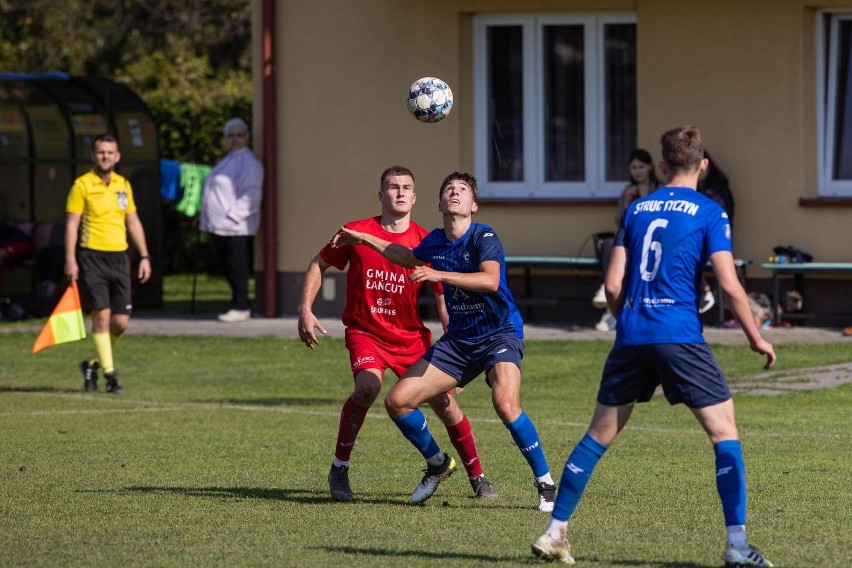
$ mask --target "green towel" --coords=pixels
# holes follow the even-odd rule
[[[180,163],[180,184],[183,191],[183,197],[175,207],[178,211],[189,217],[194,217],[199,215],[203,193],[204,182],[212,167],[206,165],[190,163]]]

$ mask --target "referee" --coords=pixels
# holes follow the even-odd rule
[[[138,215],[130,183],[124,178],[113,171],[121,157],[117,139],[110,135],[100,135],[93,140],[91,157],[95,168],[76,179],[69,193],[66,207],[67,219],[65,245],[65,273],[69,281],[79,280],[83,306],[91,312],[92,332],[96,355],[79,363],[84,379],[84,390],[92,392],[97,391],[98,370],[102,368],[106,382],[106,392],[117,394],[123,392],[113,360],[113,345],[127,328],[132,308],[131,293],[131,268],[128,253],[128,233],[140,256],[137,275],[142,284],[151,277],[151,264],[143,228]]]

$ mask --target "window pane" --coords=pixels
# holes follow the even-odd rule
[[[545,154],[544,159],[546,181],[583,181],[585,177],[585,126],[584,29],[582,25],[565,25],[561,26],[545,26],[543,35],[544,71]]]
[[[609,24],[604,27],[605,70],[605,115],[606,181],[627,180],[627,161],[630,153],[637,143],[636,45],[636,24]]]
[[[852,21],[842,19],[839,23],[836,75],[837,73],[837,87],[835,107],[835,137],[833,150],[834,154],[834,170],[831,177],[836,180],[852,180],[852,72],[850,72],[850,51],[852,51]]]
[[[488,29],[488,82],[489,152],[489,181],[522,181],[524,177],[523,148],[523,67],[522,28],[518,26],[493,26]]]

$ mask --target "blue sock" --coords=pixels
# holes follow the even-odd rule
[[[505,425],[510,432],[513,439],[533,471],[535,477],[546,475],[549,471],[545,456],[539,440],[537,431],[533,423],[523,411],[518,418],[513,422]]]
[[[717,490],[721,500],[726,526],[739,525],[745,525],[746,511],[746,483],[745,478],[746,472],[743,458],[741,445],[738,440],[725,440],[714,445],[716,470],[716,478]]]
[[[560,481],[552,517],[561,521],[567,521],[574,512],[583,494],[594,469],[608,448],[593,439],[587,432],[570,454],[568,458]]]
[[[440,449],[431,434],[426,423],[426,418],[419,409],[416,409],[408,414],[392,419],[407,440],[411,442],[420,452],[425,459],[430,458],[439,453]]]

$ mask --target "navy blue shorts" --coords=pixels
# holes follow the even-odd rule
[[[422,358],[442,371],[455,378],[462,387],[466,385],[482,373],[488,371],[496,364],[502,362],[512,362],[520,369],[523,356],[524,344],[523,339],[516,336],[513,331],[493,335],[479,341],[468,341],[449,338],[447,335],[442,336],[433,346],[429,348]]]
[[[701,408],[724,402],[731,397],[727,382],[707,344],[650,344],[646,345],[618,346],[611,350],[604,367],[597,400],[602,405],[619,406],[637,402],[648,402],[658,385],[662,385],[665,397],[672,405],[682,403],[691,408]]]

